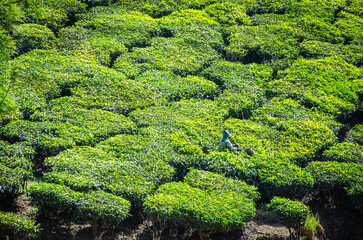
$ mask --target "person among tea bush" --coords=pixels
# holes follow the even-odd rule
[[[232,144],[229,139],[229,138],[231,135],[229,131],[225,130],[223,130],[223,136],[221,140],[220,141],[220,145],[219,145],[222,149],[226,147],[231,150],[236,151],[242,151],[241,147],[237,144]],[[243,149],[248,155],[253,156],[255,153],[251,148],[247,147]]]

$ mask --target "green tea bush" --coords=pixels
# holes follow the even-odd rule
[[[266,205],[266,208],[273,213],[281,220],[283,224],[289,228],[291,234],[291,229],[292,227],[295,231],[296,230],[301,226],[303,226],[306,220],[306,219],[310,213],[309,207],[299,202],[290,200],[290,199],[278,197],[274,197],[271,201],[270,204]]]
[[[214,102],[210,100],[198,100],[192,99],[190,100],[183,100],[170,104],[169,106],[153,107],[138,111],[131,112],[130,117],[135,121],[137,125],[145,127],[149,126],[156,127],[161,130],[160,134],[166,135],[179,130],[183,132],[190,137],[190,141],[194,144],[201,146],[205,150],[211,149],[217,144],[221,136],[221,125],[224,119],[228,115],[225,109],[221,108]]]
[[[92,189],[100,189],[123,197],[131,201],[136,204],[140,204],[143,198],[152,193],[159,184],[170,181],[175,169],[160,159],[145,159],[141,156],[137,159],[122,157],[117,158],[113,155],[96,148],[86,147],[78,147],[63,152],[54,157],[45,159],[45,165],[53,171],[45,174],[47,181],[63,184],[77,190]],[[76,181],[69,176],[72,175],[79,181]]]
[[[12,64],[16,70],[17,78],[15,85],[11,88],[11,92],[18,103],[23,114],[24,118],[29,118],[34,111],[45,108],[51,100],[63,97],[68,96],[67,101],[82,107],[91,108],[98,108],[125,114],[137,108],[159,104],[165,101],[159,94],[151,92],[135,81],[129,80],[122,74],[112,69],[95,64],[94,62],[85,60],[81,58],[66,56],[54,51],[34,50],[17,58]]]
[[[0,163],[10,168],[16,168],[18,167],[27,170],[31,170],[31,169],[33,165],[31,161],[34,157],[36,153],[34,149],[28,144],[21,142],[10,144],[4,141],[0,141]]]
[[[353,80],[360,78],[360,69],[348,63],[337,57],[329,57],[321,59],[306,60],[304,59],[298,60],[289,68],[278,73],[278,80],[270,82],[269,94],[296,99],[305,106],[343,118],[354,111],[355,106],[358,102],[358,94],[361,90],[359,85]]]
[[[225,49],[227,53],[227,59],[232,61],[253,62],[261,62],[266,60],[286,58],[291,59],[296,59],[299,53],[298,43],[303,37],[302,31],[294,27],[287,24],[280,24],[278,25],[246,26],[236,26],[230,28],[230,36],[227,38],[230,43]]]
[[[345,42],[354,44],[361,45],[363,40],[363,28],[362,26],[363,22],[363,18],[362,16],[358,16],[344,11],[342,11],[338,13],[338,17],[334,24],[335,27],[339,29],[342,33],[342,35],[345,39]]]
[[[343,143],[337,143],[327,150],[324,151],[322,155],[323,160],[342,162],[352,162],[363,163],[363,146],[357,143],[345,142],[341,142]]]
[[[301,52],[302,55],[309,58],[323,57],[338,56],[348,63],[358,66],[362,65],[363,61],[362,46],[358,45],[350,44],[351,45],[334,44],[313,40],[311,41],[305,41],[300,44]]]
[[[348,2],[348,4],[347,11],[351,13],[357,15],[355,16],[363,17],[363,5],[361,1],[357,0],[352,0]]]
[[[206,12],[199,10],[194,10],[190,9],[188,10],[184,10],[179,12],[175,12],[168,16],[162,18],[158,21],[159,23],[161,34],[166,33],[176,38],[182,39],[186,42],[190,44],[197,43],[207,45],[212,47],[216,49],[223,49],[223,42],[220,24],[211,18]]]
[[[162,93],[170,101],[177,101],[181,99],[198,98],[213,98],[217,94],[218,90],[218,86],[214,82],[207,80],[202,77],[195,76],[191,76],[181,77],[171,72],[154,70],[150,70],[146,72],[135,78],[136,81],[141,83],[145,86],[156,91]]]
[[[124,54],[117,58],[115,62],[114,68],[123,73],[128,77],[134,77],[145,71],[152,69],[170,71],[182,76],[191,75],[195,74],[213,61],[219,59],[219,53],[206,44],[196,42],[192,44],[183,39],[171,37],[172,38],[166,38],[156,37],[151,40],[151,46],[144,48],[133,48],[131,53]]]
[[[55,39],[55,35],[50,29],[45,26],[37,24],[22,24],[14,27],[12,35],[16,42],[16,46],[15,46],[17,54],[19,55],[34,49],[41,49],[46,48],[50,46],[50,42]]]
[[[62,27],[66,25],[70,21],[74,20],[76,14],[84,13],[87,5],[78,0],[43,0],[37,1],[31,0],[33,1],[29,1],[29,6],[25,10],[25,14],[26,18],[29,23],[35,23],[45,25],[54,31],[58,31]]]
[[[305,162],[312,158],[318,153],[334,143],[336,139],[336,135],[341,127],[340,123],[336,122],[332,116],[312,111],[302,106],[296,101],[289,99],[278,99],[274,98],[254,112],[253,119],[273,127],[282,132],[278,138],[282,144],[277,143],[277,149],[291,152],[294,155],[291,155],[292,159],[298,163],[304,165]],[[294,150],[299,152],[294,152]]]
[[[216,173],[200,170],[194,169],[192,168],[189,173],[185,177],[183,181],[192,187],[201,189],[208,192],[213,192],[217,191],[226,192],[235,192],[249,197],[256,201],[260,199],[260,195],[257,191],[257,187],[249,185],[242,181],[236,179],[224,177],[224,176]]]
[[[306,170],[310,172],[314,178],[316,185],[317,189],[333,194],[338,189],[344,189],[349,197],[351,198],[353,205],[361,211],[363,211],[362,201],[363,197],[363,193],[362,189],[363,183],[363,165],[360,163],[356,163],[350,162],[350,163],[331,161],[325,162],[312,162],[307,166]]]
[[[145,4],[142,9],[144,11],[154,17],[158,18],[167,15],[171,14],[171,13],[190,8],[195,9],[200,9],[210,4],[217,2],[216,0],[163,0],[159,1],[150,1]]]
[[[249,16],[246,13],[246,9],[244,5],[231,2],[227,1],[224,2],[218,3],[216,3],[208,6],[204,9],[211,17],[213,19],[218,22],[223,26],[242,25],[247,25],[251,24]]]
[[[27,179],[30,177],[31,173],[28,171],[24,169],[18,167],[16,168],[10,168],[0,163],[0,205],[3,205],[1,204],[7,205],[12,202],[12,200],[20,194],[24,188]]]
[[[120,44],[124,44],[127,48],[138,47],[142,47],[150,44],[151,37],[159,30],[157,23],[158,22],[148,15],[137,11],[129,11],[124,7],[119,7],[115,6],[113,7],[97,7],[93,8],[84,15],[82,17],[80,21],[76,22],[76,27],[82,27],[86,29],[91,29],[94,36],[114,39]]]
[[[67,216],[72,219],[90,223],[92,227],[95,239],[99,239],[108,230],[121,222],[128,217],[131,205],[130,202],[120,197],[101,191],[93,191],[86,193],[84,193],[73,191],[67,187],[55,184],[41,183],[38,183],[31,185],[27,191],[31,198],[32,203],[41,209],[41,213],[45,215],[49,221],[54,221],[54,218],[59,218],[59,214],[67,210]]]
[[[253,218],[255,211],[253,200],[246,197],[235,192],[225,192],[215,191],[209,192],[196,188],[192,187],[187,184],[179,182],[173,182],[162,185],[152,196],[147,198],[144,204],[144,210],[149,216],[156,226],[161,226],[159,231],[168,226],[174,225],[199,232],[202,235],[207,235],[214,232],[223,232],[239,228],[244,226],[245,222]]]
[[[8,212],[8,213],[0,211],[0,231],[2,234],[2,238],[7,239],[15,239],[19,240],[30,239],[36,238],[39,232],[40,232],[40,228],[39,224],[36,224],[34,220],[31,220],[21,216]]]
[[[13,54],[14,52],[15,43],[13,40],[6,32],[1,26],[0,28],[0,63],[2,63],[8,61]]]
[[[58,102],[51,110],[39,111],[34,113],[31,118],[32,121],[24,120],[13,121],[4,127],[4,137],[12,141],[24,141],[31,145],[44,156],[53,156],[66,149],[75,147],[77,145],[92,145],[111,136],[121,133],[131,133],[135,128],[134,122],[122,115],[98,109],[93,109],[89,110],[72,106],[63,105]]]
[[[363,145],[363,124],[359,124],[355,125],[350,131],[349,130],[350,136],[351,141],[358,143],[362,145]]]

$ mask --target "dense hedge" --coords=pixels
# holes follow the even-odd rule
[[[359,99],[357,94],[361,92],[361,87],[358,82],[352,81],[361,77],[361,69],[349,64],[337,57],[326,57],[328,58],[309,60],[302,59],[295,62],[292,67],[280,72],[279,73],[278,80],[270,82],[269,92],[274,95],[296,99],[305,106],[343,118],[353,112]]]
[[[214,83],[205,79],[202,77],[193,76],[181,77],[171,72],[165,71],[150,70],[142,74],[135,79],[136,81],[141,83],[151,89],[155,89],[157,92],[161,92],[169,101],[177,101],[181,99],[198,98],[213,98],[217,94],[218,90],[218,86]]]
[[[299,226],[303,226],[306,220],[306,219],[310,212],[309,207],[302,204],[302,203],[285,198],[278,197],[274,197],[271,201],[270,204],[266,205],[266,208],[277,216],[283,223],[283,224],[289,228],[293,228],[293,229],[297,230]]]
[[[63,184],[75,190],[90,190],[101,189],[123,197],[131,201],[136,204],[140,204],[145,197],[153,192],[158,185],[165,182],[170,181],[174,172],[173,168],[163,161],[159,159],[144,159],[142,156],[137,159],[125,157],[126,158],[117,158],[99,149],[88,147],[79,147],[63,152],[54,157],[45,159],[45,165],[51,168],[52,171],[45,174],[47,181]]]
[[[343,142],[341,143],[337,143],[327,150],[322,153],[323,160],[333,161],[344,162],[352,162],[363,163],[363,146],[357,143]]]
[[[34,220],[31,220],[21,216],[14,214],[10,212],[5,213],[0,211],[0,231],[2,235],[1,238],[4,239],[13,239],[20,240],[31,239],[36,238],[40,230],[40,228],[39,224],[36,224]]]
[[[189,173],[184,177],[184,182],[188,184],[192,187],[199,188],[205,191],[210,192],[220,191],[223,192],[231,192],[231,191],[248,196],[250,198],[256,201],[260,199],[260,195],[257,191],[256,187],[249,185],[242,181],[235,179],[231,178],[227,178],[222,175],[216,173],[200,170],[195,169],[191,169]]]
[[[62,97],[68,96],[69,101],[86,108],[100,108],[106,110],[113,111],[125,114],[132,110],[164,102],[164,99],[159,95],[146,89],[140,84],[128,79],[123,75],[112,69],[98,65],[91,61],[76,57],[66,56],[53,50],[49,51],[39,50],[34,50],[15,59],[14,62],[10,62],[16,74],[16,83],[10,90],[18,103],[21,111],[23,112],[24,118],[28,118],[36,110],[44,109],[51,100]]]
[[[43,214],[51,221],[59,220],[59,214],[65,211],[67,212],[67,218],[90,223],[92,226],[95,239],[101,239],[95,237],[102,236],[109,229],[120,223],[129,216],[130,206],[130,202],[120,197],[101,191],[93,191],[86,193],[77,192],[73,191],[67,187],[55,184],[41,183],[38,183],[31,185],[27,191],[32,199],[32,203],[41,209],[41,214]]]
[[[204,235],[215,232],[226,231],[238,228],[242,226],[254,216],[255,210],[253,200],[246,197],[235,192],[225,192],[215,191],[207,192],[197,188],[192,187],[187,184],[179,182],[173,182],[162,185],[152,196],[147,198],[144,204],[144,210],[150,217],[154,221],[154,225],[163,227],[175,225],[180,227],[197,231]]]
[[[12,204],[12,202],[23,190],[25,186],[26,180],[31,176],[31,172],[28,171],[24,169],[18,167],[16,168],[10,168],[0,163],[0,205],[8,206]]]
[[[151,39],[151,46],[143,48],[133,48],[131,53],[123,54],[115,62],[114,68],[129,77],[134,77],[147,70],[153,69],[169,71],[172,71],[176,74],[184,76],[195,74],[211,62],[220,58],[218,52],[209,46],[199,42],[191,43],[186,40],[173,37],[168,38],[156,37]]]

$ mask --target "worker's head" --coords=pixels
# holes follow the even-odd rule
[[[222,137],[221,141],[227,141],[231,134],[226,130],[223,130],[223,139]]]

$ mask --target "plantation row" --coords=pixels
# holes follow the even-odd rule
[[[256,202],[271,202],[265,207],[273,213],[290,229],[299,229],[312,214],[310,208],[297,201],[307,194],[318,191],[334,198],[337,192],[343,192],[351,201],[351,208],[357,208],[363,215],[363,125],[361,121],[341,136],[347,120],[359,112],[363,94],[362,44],[363,40],[363,6],[360,0],[280,1],[197,0],[163,1],[85,1],[72,0],[12,1],[0,2],[0,10],[7,18],[0,19],[0,81],[3,86],[0,90],[1,137],[0,144],[0,232],[15,239],[26,239],[40,234],[40,228],[51,228],[61,223],[90,223],[95,238],[101,239],[107,231],[130,217],[143,216],[152,223],[151,233],[155,239],[160,239],[166,228],[176,236],[191,232],[207,237],[214,233],[240,229],[256,215]],[[7,210],[21,193],[26,193],[37,212],[39,222],[19,216]],[[254,149],[255,155],[221,149],[218,145],[224,128],[232,133],[231,142]],[[23,24],[14,24],[22,18]]]

